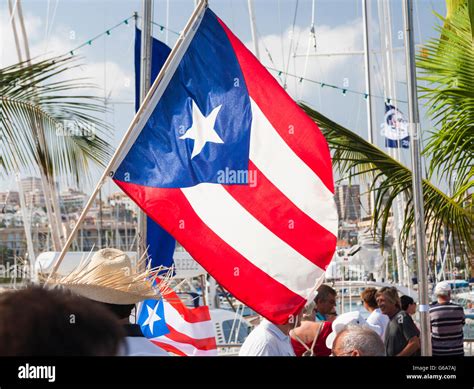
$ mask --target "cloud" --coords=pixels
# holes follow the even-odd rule
[[[132,69],[126,69],[118,62],[108,59],[104,61],[93,60],[85,49],[78,53],[84,57],[77,62],[82,66],[70,70],[59,76],[61,79],[86,78],[88,83],[96,84],[97,88],[78,91],[77,94],[91,93],[100,97],[106,96],[114,99],[133,100],[134,94]],[[56,23],[50,32],[46,35],[46,25],[40,17],[30,14],[25,14],[25,24],[30,46],[30,52],[33,59],[42,59],[67,53],[80,42],[84,41],[90,37],[77,36],[74,30],[63,24]],[[0,21],[1,25],[0,34],[2,43],[0,51],[0,66],[5,67],[18,62],[18,58],[13,34],[9,22],[9,12],[3,12]],[[129,49],[130,55],[133,55],[133,51]]]
[[[329,56],[306,56],[309,43],[309,54],[357,51],[363,50],[363,36],[362,23],[360,19],[356,19],[350,23],[337,26],[320,25],[315,28],[317,50],[314,49],[314,40],[310,33],[310,26],[303,28],[287,29],[282,36],[276,35],[266,35],[259,38],[259,45],[261,61],[266,66],[276,68],[284,72],[279,77],[277,72],[271,72],[282,85],[286,83],[288,93],[295,99],[305,101],[327,115],[346,125],[355,120],[359,121],[364,118],[363,104],[360,96],[350,95],[342,96],[342,92],[327,88],[323,88],[318,84],[299,79],[302,77],[309,80],[318,81],[364,92],[365,84],[363,55],[353,56],[337,55]],[[253,42],[247,42],[246,46],[253,51]],[[289,76],[285,77],[285,72],[296,75],[296,77]]]

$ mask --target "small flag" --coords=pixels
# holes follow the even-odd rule
[[[165,321],[164,310],[164,304],[162,299],[159,300],[147,300],[143,301],[141,305],[140,312],[137,323],[141,326],[142,332],[145,337],[149,338],[158,337],[170,333]]]
[[[209,308],[205,306],[189,309],[185,305],[174,292],[170,291],[163,295],[163,299],[159,300],[146,300],[142,305],[139,316],[138,323],[141,327],[143,334],[156,345],[169,352],[182,356],[217,356],[217,349],[214,326],[210,317]]]
[[[382,128],[381,133],[385,138],[385,146],[388,148],[409,148],[409,144],[410,140],[408,132],[408,126],[407,121],[403,113],[394,106],[389,104],[385,103],[385,112],[384,123],[381,124]]]

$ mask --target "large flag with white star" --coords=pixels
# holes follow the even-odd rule
[[[281,324],[290,321],[313,296],[335,251],[338,221],[333,195],[334,191],[331,159],[327,144],[317,125],[307,116],[250,52],[210,9],[206,8],[175,55],[164,78],[156,88],[146,105],[130,140],[119,156],[112,178],[146,213],[179,241],[182,245],[218,282],[238,299],[274,323]]]

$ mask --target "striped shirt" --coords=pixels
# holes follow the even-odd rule
[[[456,304],[449,302],[450,303],[442,304],[436,303],[432,305],[429,310],[432,336],[432,352],[433,356],[464,355],[463,342],[463,328],[465,321],[465,317],[463,308]]]

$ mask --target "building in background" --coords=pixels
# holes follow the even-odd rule
[[[335,199],[340,221],[354,223],[358,222],[361,218],[361,210],[360,189],[360,185],[347,185],[346,184],[342,185],[336,186],[335,191]]]

